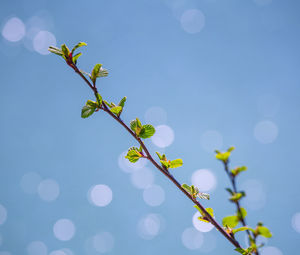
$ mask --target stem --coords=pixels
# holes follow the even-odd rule
[[[219,230],[221,234],[237,248],[241,248],[240,244],[223,229],[216,221],[206,210],[205,208],[184,189],[183,189],[178,181],[167,171],[158,164],[152,157],[143,141],[138,137],[136,135],[121,119],[112,113],[104,102],[102,102],[102,107],[101,109],[107,113],[127,130],[131,136],[133,136],[135,140],[139,143],[145,152],[149,161],[163,174],[172,182],[196,205],[202,210],[206,217],[210,222],[212,224]],[[97,98],[98,91],[96,85],[91,83],[80,71],[77,67],[76,65],[70,65],[74,70],[74,71],[80,75],[80,76],[87,84],[92,90],[96,98]]]
[[[229,170],[228,159],[227,161],[223,161],[224,165],[225,171],[227,174],[231,182],[234,193],[238,193],[237,190],[235,178],[235,176],[233,176]],[[248,237],[250,245],[251,243],[251,238],[255,241],[256,239],[254,235],[252,236],[249,230],[248,229],[246,230]],[[242,215],[240,203],[239,201],[238,201],[233,202],[236,204],[237,210],[240,215]],[[243,226],[246,227],[247,227],[246,220],[242,217],[239,219]],[[254,253],[257,255],[259,255],[259,252],[257,251]]]

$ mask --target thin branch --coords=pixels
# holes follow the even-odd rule
[[[127,130],[141,146],[145,152],[149,161],[163,174],[171,181],[196,205],[202,210],[206,217],[210,222],[212,224],[219,230],[221,234],[237,248],[241,248],[240,244],[221,227],[216,221],[206,210],[200,203],[189,194],[186,190],[182,188],[179,182],[167,171],[158,164],[153,158],[149,152],[147,148],[141,139],[138,137],[136,135],[121,119],[112,113],[104,102],[102,102],[102,110],[103,110],[107,113]],[[87,84],[92,90],[96,98],[98,93],[96,85],[91,83],[80,71],[77,67],[76,65],[70,65],[74,70]]]
[[[231,182],[234,193],[238,193],[237,190],[235,178],[229,170],[229,161],[227,160],[228,161],[223,161],[224,165],[225,172],[226,172]],[[240,204],[239,200],[238,200],[234,202],[237,208],[238,213],[241,217],[239,219],[244,227],[247,227],[246,220],[242,217],[242,213]],[[248,229],[246,230],[249,240],[250,244],[251,243],[251,239],[255,240],[256,239],[254,235],[252,236],[249,230]],[[259,255],[259,252],[257,251],[254,253],[257,255]]]

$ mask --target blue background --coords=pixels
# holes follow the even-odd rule
[[[264,206],[256,210],[248,210],[248,221],[251,226],[261,220],[272,230],[274,237],[267,243],[280,249],[283,254],[294,254],[299,247],[300,234],[292,228],[291,220],[293,215],[300,211],[299,167],[300,117],[299,103],[300,31],[299,0],[273,0],[270,4],[260,5],[250,0],[210,0],[173,1],[169,0],[93,1],[4,0],[1,4],[0,21],[2,28],[10,17],[16,16],[25,22],[42,10],[48,21],[46,29],[55,35],[58,44],[72,45],[84,40],[88,45],[78,63],[81,69],[88,71],[99,61],[109,70],[109,77],[99,80],[99,89],[103,97],[111,101],[117,101],[126,94],[128,101],[123,116],[126,123],[138,116],[143,122],[145,113],[150,107],[159,106],[167,112],[167,124],[175,131],[175,142],[165,150],[169,158],[182,157],[185,165],[173,171],[180,182],[189,182],[191,174],[197,169],[206,168],[211,169],[217,178],[217,187],[211,194],[212,199],[204,204],[214,208],[217,220],[233,212],[234,206],[228,202],[224,189],[229,183],[220,163],[215,160],[213,151],[209,152],[201,147],[201,135],[208,130],[217,130],[223,137],[223,151],[232,144],[237,148],[232,157],[232,165],[246,164],[249,168],[239,179],[239,184],[250,179],[256,179],[263,183],[266,199]],[[7,209],[7,221],[0,226],[0,233],[3,239],[0,251],[7,251],[12,254],[26,254],[26,248],[30,242],[37,240],[44,242],[50,251],[67,247],[76,255],[89,253],[85,248],[85,241],[99,231],[109,231],[116,241],[110,254],[199,254],[200,250],[190,251],[181,243],[181,235],[185,228],[192,227],[191,218],[195,211],[190,202],[154,168],[155,183],[164,188],[166,198],[163,204],[157,207],[152,207],[144,203],[141,191],[132,186],[129,175],[121,170],[118,164],[118,156],[135,143],[118,124],[100,111],[88,119],[80,119],[80,111],[86,100],[92,98],[91,91],[62,60],[53,55],[43,55],[27,49],[22,42],[11,43],[1,36],[0,63],[1,67],[0,186],[0,203]],[[60,187],[60,196],[53,202],[42,201],[38,196],[24,193],[20,184],[23,175],[29,172],[34,172],[45,178],[55,179]],[[164,217],[165,225],[163,231],[152,240],[144,240],[137,234],[136,227],[140,218],[148,213],[156,213]],[[113,201],[106,207],[94,207],[87,201],[87,191],[94,184],[106,184],[113,190]],[[198,9],[205,15],[205,25],[199,33],[186,33],[181,24],[180,17],[187,9]],[[255,124],[265,120],[272,121],[279,129],[278,137],[271,143],[261,144],[253,135]],[[76,234],[70,241],[64,242],[56,239],[52,232],[53,224],[60,218],[72,219],[76,227]],[[273,116],[264,116],[258,108],[259,97],[270,94],[277,98],[281,105]],[[216,230],[211,230],[216,240],[216,247],[209,254],[234,254],[232,247]],[[157,149],[149,142],[152,153]]]

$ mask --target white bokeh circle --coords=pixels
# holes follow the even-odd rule
[[[43,55],[46,55],[51,53],[48,50],[49,46],[56,46],[56,39],[54,35],[51,32],[47,31],[39,31],[35,36],[33,39],[33,47],[35,51]]]
[[[263,144],[267,144],[271,143],[275,141],[278,135],[279,131],[277,125],[271,121],[267,120],[257,123],[254,129],[254,136],[259,142]]]
[[[199,192],[205,192],[209,191],[214,190],[217,184],[217,181],[215,176],[210,170],[206,169],[198,169],[200,170],[196,170],[192,175],[191,179],[191,183],[195,186],[201,191]]]
[[[12,17],[6,22],[2,30],[2,36],[7,40],[11,42],[16,42],[21,40],[25,35],[26,31],[24,23],[18,18],[16,17]]]
[[[154,206],[158,206],[162,204],[164,202],[165,198],[165,193],[162,187],[161,187],[157,185],[154,185],[147,188],[143,191],[143,198],[146,204],[147,204],[154,207]]]
[[[88,199],[93,205],[101,207],[104,207],[110,204],[112,200],[113,196],[112,189],[111,191],[110,187],[104,184],[100,184],[92,186],[88,192]]]
[[[27,251],[28,255],[47,255],[48,249],[44,242],[38,241],[34,241],[30,243],[27,247]]]
[[[158,146],[156,147],[164,148],[170,146],[174,141],[175,136],[174,132],[172,128],[166,125],[160,125],[155,127],[155,133],[151,138],[152,141],[154,145]]]
[[[204,222],[199,220],[199,219],[197,218],[201,216],[199,212],[197,211],[193,216],[192,220],[193,224],[193,225],[198,231],[203,232],[207,232],[211,231],[214,227],[211,223]]]
[[[73,222],[71,220],[67,219],[60,219],[54,224],[53,228],[53,232],[55,237],[59,240],[64,241],[68,241],[72,239],[75,234],[75,226]]]
[[[137,228],[137,233],[138,231],[139,236],[146,240],[150,240],[157,236],[161,231],[162,229],[162,219],[160,215],[156,214],[148,214],[139,220]]]
[[[114,238],[111,233],[107,232],[103,232],[96,234],[92,239],[92,243],[93,247],[97,252],[101,253],[105,253],[109,252],[113,249],[114,245]]]
[[[188,228],[183,231],[181,238],[183,244],[187,249],[194,250],[198,249],[202,246],[203,242],[203,234],[194,228],[190,227],[192,228]]]
[[[143,168],[139,170],[132,173],[130,178],[132,183],[136,188],[143,189],[150,187],[154,182],[154,175],[152,170],[148,168]]]
[[[200,10],[196,9],[191,9],[184,11],[184,12],[181,17],[180,21],[181,25],[185,32],[192,34],[198,33],[204,28],[205,24],[205,17],[203,13]]]

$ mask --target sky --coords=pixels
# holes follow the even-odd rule
[[[64,42],[71,48],[80,41],[87,42],[87,46],[80,49],[83,54],[77,62],[81,70],[90,72],[95,64],[100,63],[109,71],[109,75],[98,80],[99,92],[105,100],[117,103],[122,97],[128,96],[122,117],[126,124],[137,117],[145,124],[153,124],[157,133],[145,142],[154,157],[157,150],[171,159],[182,158],[184,165],[171,171],[180,183],[194,184],[202,191],[210,194],[211,200],[203,202],[204,207],[213,207],[216,220],[221,223],[223,217],[234,214],[236,208],[229,201],[225,188],[231,185],[220,163],[215,158],[214,149],[224,151],[231,146],[235,146],[230,163],[230,168],[245,165],[249,168],[237,178],[237,187],[248,194],[241,202],[248,212],[247,223],[253,227],[261,220],[272,232],[274,236],[270,240],[259,239],[266,244],[261,251],[261,255],[281,255],[294,254],[300,247],[300,179],[298,146],[300,141],[300,73],[300,2],[295,0],[145,0],[117,1],[89,0],[84,1],[56,0],[2,0],[0,12],[1,119],[0,138],[0,255],[65,255],[130,254],[134,255],[171,254],[236,254],[231,244],[211,226],[197,220],[198,215],[192,203],[171,183],[145,159],[131,165],[125,158],[127,148],[138,145],[121,126],[100,110],[85,120],[80,117],[81,109],[93,95],[86,84],[58,57],[46,51],[50,45],[60,47]],[[244,247],[248,243],[243,234],[238,233],[237,238]]]

